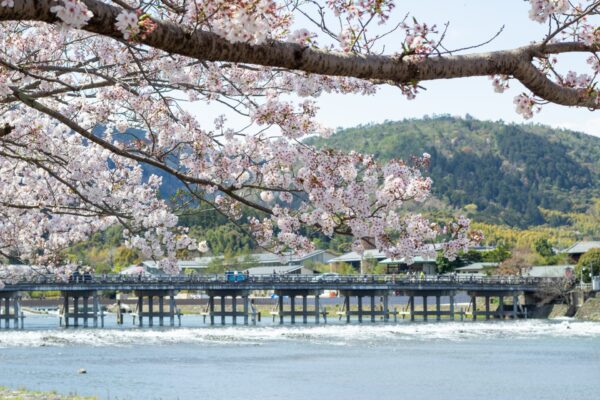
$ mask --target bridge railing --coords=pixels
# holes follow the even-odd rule
[[[401,284],[438,285],[442,284],[483,285],[522,285],[535,286],[550,282],[553,278],[543,278],[508,276],[436,275],[415,276],[403,275],[296,275],[289,274],[245,275],[238,275],[233,279],[225,274],[156,275],[98,274],[94,275],[71,277],[66,281],[55,275],[39,275],[21,279],[15,284],[61,285],[70,284],[79,286],[83,285],[114,284],[217,284],[242,285],[250,283],[275,284],[292,284],[299,283],[320,286],[324,284],[384,284],[388,285]]]

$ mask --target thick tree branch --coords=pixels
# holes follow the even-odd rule
[[[302,46],[297,44],[274,41],[259,45],[232,43],[213,33],[205,31],[188,32],[183,27],[165,21],[157,21],[157,28],[140,43],[154,48],[204,61],[218,61],[244,63],[303,71],[316,74],[350,77],[401,84],[410,84],[414,82],[500,74],[513,76],[520,81],[536,95],[548,101],[562,105],[586,107],[595,109],[599,107],[595,100],[585,90],[566,88],[557,85],[540,73],[531,63],[533,57],[566,52],[594,52],[599,50],[598,46],[587,46],[581,43],[535,44],[511,50],[443,57],[430,57],[422,61],[414,62],[392,56],[363,55],[327,52]],[[14,8],[0,7],[0,21],[15,21],[24,20],[56,23],[57,19],[49,9],[54,2],[50,0],[14,0]],[[83,29],[87,31],[122,40],[122,34],[115,28],[115,21],[121,9],[96,0],[83,0],[95,15]]]

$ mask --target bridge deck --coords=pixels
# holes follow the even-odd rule
[[[54,276],[36,276],[16,282],[6,284],[0,291],[0,297],[2,292],[21,291],[87,291],[94,290],[139,291],[172,290],[208,290],[212,291],[233,290],[259,291],[266,290],[289,291],[321,291],[325,290],[348,291],[413,291],[417,292],[440,291],[514,292],[533,292],[539,290],[549,280],[544,278],[498,277],[462,277],[448,276],[430,277],[423,279],[377,275],[367,276],[341,276],[325,280],[318,276],[288,275],[271,275],[251,276],[240,282],[231,282],[223,275],[199,275],[150,277],[146,276],[97,275],[86,281],[66,282]]]

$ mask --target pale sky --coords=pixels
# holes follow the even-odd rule
[[[428,91],[422,93],[414,100],[407,100],[394,88],[382,87],[377,95],[368,97],[335,95],[324,96],[320,101],[321,109],[319,120],[330,127],[349,127],[368,122],[378,122],[436,114],[447,114],[463,116],[467,113],[478,119],[541,123],[556,127],[568,128],[600,136],[600,114],[584,109],[567,108],[563,106],[547,105],[533,119],[526,121],[514,111],[513,98],[526,89],[517,82],[511,80],[511,89],[502,94],[495,93],[489,79],[485,77],[431,82],[423,83]],[[399,13],[409,11],[420,21],[442,24],[449,20],[450,24],[445,44],[451,47],[462,47],[480,42],[492,36],[504,24],[504,32],[491,43],[474,51],[487,51],[514,48],[541,38],[546,26],[530,20],[528,16],[529,2],[500,0],[472,0],[468,1],[444,0],[405,0],[398,2]],[[576,65],[588,71],[581,60],[574,60],[571,69],[577,70]]]
[[[563,106],[547,105],[530,120],[525,120],[515,112],[513,98],[526,89],[516,81],[511,79],[511,88],[502,94],[495,93],[488,77],[447,80],[423,83],[427,90],[420,93],[415,100],[407,100],[397,88],[382,86],[375,96],[341,95],[324,95],[317,100],[320,107],[318,119],[323,125],[333,128],[354,126],[362,124],[422,117],[426,115],[441,114],[463,116],[468,113],[479,120],[503,120],[509,122],[528,122],[545,124],[554,127],[562,127],[600,136],[600,114],[584,109],[568,108]],[[444,42],[447,48],[459,48],[483,42],[490,38],[504,25],[505,29],[493,42],[472,51],[483,52],[518,47],[542,38],[547,27],[528,19],[529,1],[506,0],[402,0],[397,2],[396,20],[408,11],[421,22],[442,26],[446,22],[451,22]],[[195,113],[201,115],[207,123],[211,123],[218,114],[227,114],[231,123],[237,119],[215,102],[207,106],[194,105]],[[570,69],[588,73],[584,59],[588,56],[572,57],[560,68],[563,72]],[[392,52],[399,48],[393,37],[389,37],[386,47]]]

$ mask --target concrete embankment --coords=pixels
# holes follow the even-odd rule
[[[590,298],[580,307],[574,317],[581,320],[592,321],[600,321],[600,297],[593,297],[595,298]]]

